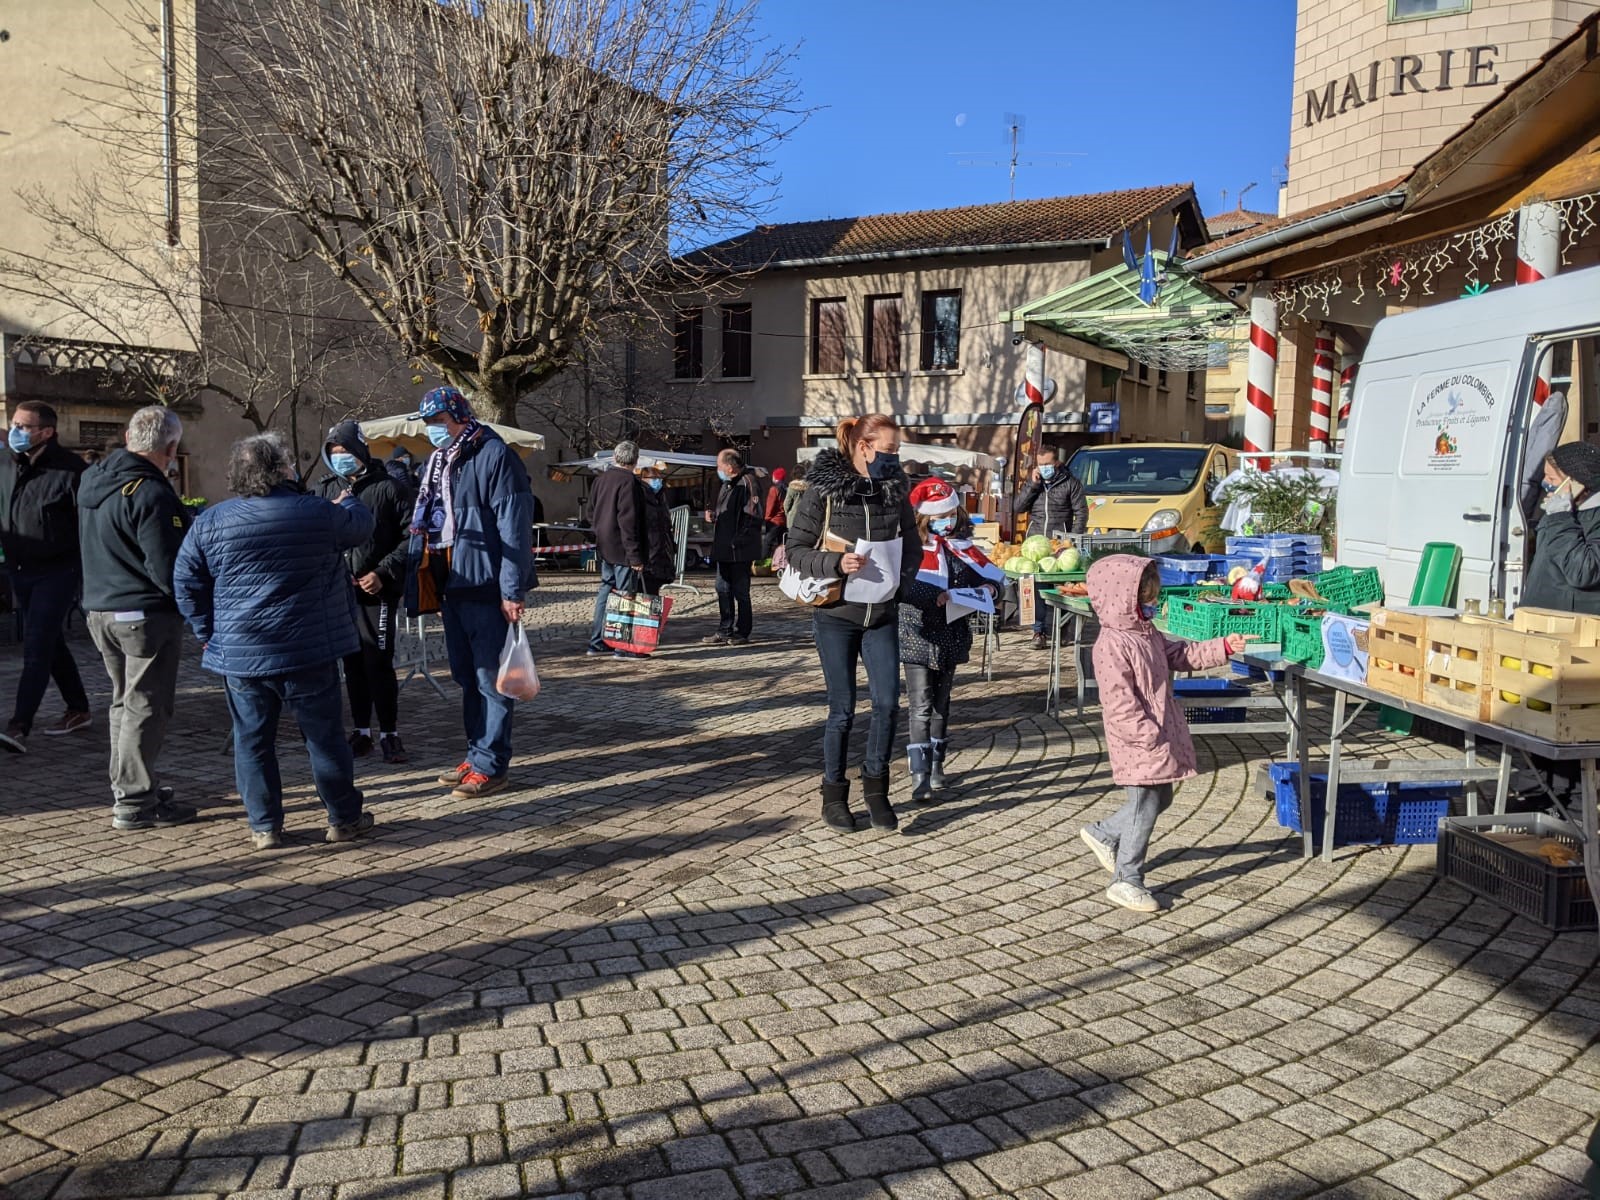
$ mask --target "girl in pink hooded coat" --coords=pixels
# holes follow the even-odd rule
[[[1087,586],[1100,626],[1093,659],[1114,783],[1127,788],[1127,802],[1109,819],[1084,827],[1079,833],[1103,867],[1114,875],[1107,898],[1134,911],[1153,912],[1160,906],[1143,885],[1143,869],[1149,840],[1158,816],[1172,804],[1174,784],[1197,773],[1197,761],[1183,710],[1171,687],[1172,671],[1194,671],[1221,666],[1246,645],[1240,634],[1199,643],[1167,639],[1152,624],[1160,589],[1159,572],[1152,561],[1127,554],[1100,559],[1088,570]]]

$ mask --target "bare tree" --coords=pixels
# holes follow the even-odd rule
[[[497,420],[516,424],[519,398],[585,354],[617,315],[652,312],[672,244],[748,224],[772,194],[771,150],[798,118],[785,52],[766,48],[753,27],[754,6],[744,0],[272,0],[212,0],[200,36],[202,74],[213,94],[199,129],[216,205],[294,229],[407,358],[478,396]]]

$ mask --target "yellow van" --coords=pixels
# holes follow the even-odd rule
[[[1177,553],[1206,550],[1208,538],[1219,552],[1223,538],[1218,528],[1223,509],[1210,503],[1215,488],[1236,468],[1237,452],[1215,444],[1171,443],[1128,443],[1080,448],[1070,459],[1068,469],[1082,483],[1088,499],[1088,532],[1148,534],[1156,553]]]

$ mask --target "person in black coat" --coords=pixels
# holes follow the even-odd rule
[[[659,469],[648,468],[640,472],[640,480],[643,490],[643,520],[646,545],[643,577],[645,593],[659,596],[662,586],[676,579],[676,542],[673,531],[670,509],[664,490],[665,481]]]
[[[1046,446],[1040,448],[1029,483],[1015,499],[1012,510],[1017,514],[1028,513],[1027,533],[1055,538],[1067,534],[1081,534],[1087,531],[1088,511],[1086,494],[1082,485],[1060,461],[1058,452],[1054,448]],[[1033,626],[1033,646],[1037,649],[1049,649],[1044,605],[1038,605]]]
[[[76,494],[85,463],[58,443],[54,408],[40,401],[23,401],[12,407],[7,447],[0,450],[0,542],[14,606],[22,617],[22,662],[11,720],[0,737],[0,749],[22,754],[49,682],[53,678],[65,704],[65,714],[43,731],[48,735],[66,735],[86,728],[91,721],[83,680],[65,638],[65,622],[77,601],[82,584]]]
[[[330,428],[324,446],[324,460],[331,471],[317,483],[320,494],[331,501],[348,490],[374,515],[375,527],[371,539],[344,554],[356,592],[356,621],[361,645],[359,651],[344,658],[344,675],[354,728],[349,742],[355,758],[370,754],[373,748],[372,717],[376,710],[379,736],[377,743],[385,763],[403,763],[409,760],[398,732],[398,686],[394,663],[396,628],[405,578],[412,496],[372,454],[357,421],[346,420]]]
[[[603,640],[607,601],[612,591],[631,595],[644,591],[645,539],[643,525],[643,488],[635,472],[639,452],[636,443],[624,440],[615,446],[611,464],[596,477],[590,496],[590,515],[599,567],[600,583],[595,602],[588,651],[590,655],[613,653]],[[616,657],[633,657],[623,651],[614,651]]]
[[[1600,616],[1600,449],[1582,441],[1558,446],[1544,462],[1543,515],[1538,527],[1538,536],[1520,600],[1522,605]]]
[[[747,643],[754,625],[750,592],[752,563],[762,558],[766,495],[760,479],[746,465],[738,451],[729,448],[719,452],[717,470],[721,485],[715,508],[706,514],[713,525],[712,557],[717,569],[716,590],[719,606],[719,631],[701,640],[707,644],[723,645]]]
[[[845,771],[857,693],[857,661],[866,665],[873,717],[862,767],[863,793],[873,828],[896,829],[897,819],[887,797],[900,679],[896,599],[915,578],[921,563],[921,541],[898,459],[900,432],[892,415],[871,414],[843,421],[836,432],[840,449],[823,448],[807,473],[808,486],[795,507],[785,547],[788,564],[805,579],[844,581],[840,599],[813,609],[813,633],[826,684],[828,711],[823,740],[822,814],[827,825],[846,831],[857,827],[848,805],[849,785]],[[856,551],[861,541],[875,544],[868,555]]]

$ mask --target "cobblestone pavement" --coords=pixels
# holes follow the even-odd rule
[[[1600,1106],[1595,937],[1551,934],[1432,878],[1432,847],[1345,852],[1332,866],[1305,862],[1249,782],[1268,740],[1201,740],[1202,769],[1158,827],[1150,879],[1168,910],[1148,918],[1112,908],[1076,828],[1114,801],[1095,723],[1042,718],[1041,659],[1012,634],[992,684],[969,668],[957,697],[953,790],[933,808],[903,807],[899,833],[833,834],[814,820],[820,682],[802,615],[762,588],[756,642],[744,649],[701,648],[710,590],[679,608],[669,650],[647,664],[581,656],[589,580],[564,580],[540,595],[544,695],[520,714],[513,791],[461,804],[429,780],[459,755],[456,710],[412,681],[403,698],[411,767],[363,766],[378,836],[329,848],[292,737],[282,741],[297,846],[276,855],[248,854],[216,683],[189,664],[166,766],[204,819],[182,830],[113,834],[103,782],[104,725],[0,765],[0,1188],[18,1200],[161,1196],[397,1200],[572,1194],[603,1200],[793,1196],[832,1200],[978,1198],[1551,1197],[1578,1195],[1583,1139]],[[0,645],[0,697],[10,698],[17,652]]]

